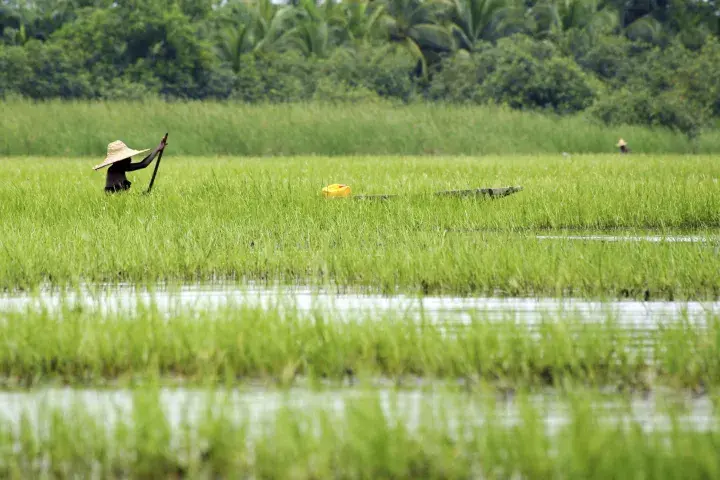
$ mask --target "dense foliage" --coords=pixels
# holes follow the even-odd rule
[[[720,113],[720,10],[714,0],[469,0],[343,0],[337,3],[296,0],[278,5],[268,0],[0,0],[0,98],[135,99],[150,97],[239,100],[244,102],[343,101],[377,101],[382,98],[405,102],[421,100],[487,104],[498,103],[521,109],[538,109],[561,113],[585,111],[610,124],[627,123],[671,126],[692,136]]]

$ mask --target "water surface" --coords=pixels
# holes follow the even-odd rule
[[[227,413],[229,421],[241,422],[251,429],[260,427],[285,407],[308,412],[320,409],[334,415],[342,415],[345,408],[354,401],[377,400],[387,419],[405,422],[410,429],[416,428],[423,414],[448,420],[451,427],[469,417],[480,426],[488,416],[487,397],[444,391],[375,389],[371,391],[352,388],[315,391],[299,387],[283,391],[260,388],[244,387],[240,389],[210,391],[199,389],[177,388],[164,388],[159,390],[158,399],[170,427],[177,430],[185,426],[197,426],[208,409],[217,411],[221,408]],[[0,392],[0,423],[17,429],[23,415],[36,425],[42,425],[41,419],[51,408],[64,411],[66,418],[72,418],[72,408],[79,408],[107,426],[112,426],[119,420],[125,423],[131,422],[134,402],[133,393],[127,389],[104,390],[59,388],[49,388],[23,392]],[[662,393],[646,396],[637,395],[630,398],[627,405],[611,397],[594,401],[593,408],[598,420],[609,422],[637,422],[647,430],[670,428],[669,417],[663,407],[666,401],[682,404],[684,411],[678,418],[685,427],[696,430],[707,430],[719,428],[714,406],[710,398],[675,394],[666,397]],[[543,411],[546,428],[553,432],[568,423],[570,411],[567,402],[562,401],[556,393],[548,392],[529,397],[531,405]],[[503,398],[495,397],[495,417],[508,426],[521,424],[520,404],[512,397]],[[461,412],[462,416],[453,417],[452,411]]]
[[[122,312],[136,312],[138,308],[151,306],[170,315],[189,310],[208,310],[240,306],[308,313],[316,311],[333,313],[330,317],[339,320],[355,319],[363,315],[396,314],[406,318],[458,323],[467,323],[480,319],[484,321],[514,321],[529,325],[560,318],[574,318],[589,322],[611,319],[628,328],[653,329],[664,323],[684,320],[700,325],[704,324],[710,316],[720,315],[720,302],[641,301],[631,300],[596,301],[577,299],[545,298],[517,298],[387,295],[358,293],[340,293],[306,287],[285,287],[281,288],[250,286],[245,287],[223,286],[187,285],[169,289],[146,289],[125,285],[103,289],[84,287],[72,292],[41,291],[37,294],[0,294],[0,312],[42,308],[56,311],[62,306],[92,309],[101,313]]]
[[[702,236],[662,236],[658,235],[638,236],[612,235],[539,235],[535,238],[542,240],[579,240],[594,241],[617,242],[626,242],[675,243],[704,243],[715,245],[720,244],[720,239],[714,237]]]

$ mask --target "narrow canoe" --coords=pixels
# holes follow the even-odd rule
[[[466,197],[477,196],[482,196],[490,198],[501,198],[523,190],[523,186],[509,186],[511,187],[487,188],[481,188],[462,190],[454,190],[435,192],[434,195],[439,196]],[[352,198],[359,200],[384,200],[401,196],[397,194],[376,194],[374,195],[353,195]]]
[[[524,187],[520,186],[509,186],[511,187],[489,188],[482,188],[463,190],[455,190],[436,192],[435,195],[444,196],[455,196],[460,197],[475,196],[502,197],[521,191]]]

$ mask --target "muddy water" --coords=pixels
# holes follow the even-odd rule
[[[469,417],[481,426],[487,417],[487,405],[480,397],[448,392],[398,391],[383,389],[373,391],[350,389],[319,391],[296,388],[284,392],[255,388],[245,388],[241,390],[220,390],[212,392],[181,388],[160,390],[158,399],[171,429],[179,429],[186,425],[194,426],[201,422],[209,406],[215,411],[223,405],[230,421],[244,423],[252,431],[258,432],[263,423],[284,407],[310,412],[320,409],[333,415],[341,415],[346,405],[355,400],[376,399],[387,418],[404,422],[411,429],[418,425],[421,415],[439,415],[448,421],[451,428]],[[80,408],[108,426],[112,426],[119,420],[125,423],[131,422],[134,399],[130,390],[79,390],[67,389],[40,389],[29,392],[0,392],[0,423],[11,428],[18,428],[22,414],[36,425],[41,425],[43,416],[50,408],[65,411],[66,418],[71,418],[73,408]],[[662,407],[664,399],[661,395],[656,397],[636,397],[631,399],[628,406],[623,406],[616,400],[599,400],[592,404],[598,419],[609,422],[630,421],[637,422],[647,430],[665,429],[670,427],[669,418]],[[678,420],[687,428],[698,430],[717,429],[719,425],[712,402],[708,397],[693,398],[680,398],[685,410]],[[546,426],[552,433],[569,422],[568,404],[559,400],[554,393],[531,396],[530,403],[544,413]],[[512,399],[496,399],[495,419],[506,425],[517,425],[521,420],[519,404]],[[448,417],[447,412],[463,411],[463,419]],[[676,394],[672,400],[679,401]]]
[[[142,306],[150,305],[169,314],[180,311],[213,309],[231,306],[289,309],[300,313],[313,311],[332,312],[331,317],[340,320],[364,314],[398,313],[407,318],[465,323],[480,319],[487,321],[513,321],[531,325],[543,321],[566,317],[578,318],[584,321],[603,321],[611,318],[627,328],[644,330],[656,328],[660,324],[684,319],[697,324],[704,324],[709,315],[720,315],[720,302],[618,301],[601,302],[576,299],[530,298],[411,296],[402,295],[388,296],[369,294],[339,293],[308,288],[218,287],[188,285],[177,288],[148,291],[129,286],[116,286],[107,289],[83,288],[73,292],[58,293],[47,290],[34,294],[0,294],[0,311],[21,311],[28,308],[58,309],[62,306],[80,306],[102,312],[124,311],[131,312]]]

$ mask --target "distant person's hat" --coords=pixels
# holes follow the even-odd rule
[[[95,171],[111,164],[151,150],[152,149],[135,150],[128,147],[124,142],[117,140],[107,145],[107,155],[104,161],[94,167],[93,167]]]
[[[616,146],[619,147],[625,146],[627,145],[625,141],[621,138],[618,142]]]

